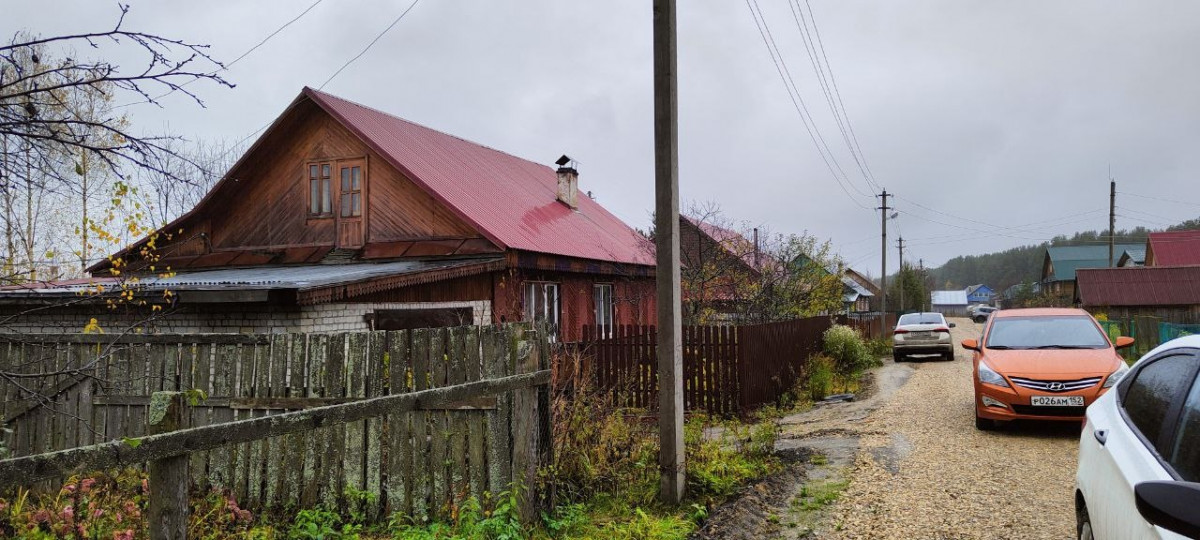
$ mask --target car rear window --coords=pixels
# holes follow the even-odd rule
[[[944,324],[944,319],[940,313],[911,313],[900,316],[897,325],[933,324]]]
[[[994,318],[984,347],[998,349],[1106,348],[1110,344],[1090,316],[1067,316],[1014,317]]]

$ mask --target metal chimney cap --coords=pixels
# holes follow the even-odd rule
[[[569,157],[564,154],[559,159],[554,162],[561,167],[566,165],[572,161]]]

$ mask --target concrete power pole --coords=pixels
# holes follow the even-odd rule
[[[1110,199],[1109,234],[1108,251],[1109,267],[1114,267],[1115,231],[1115,207],[1116,185],[1115,179],[1110,178]]]
[[[888,194],[885,188],[880,196],[882,200],[882,206],[877,208],[881,211],[881,223],[882,233],[881,244],[882,248],[881,265],[881,311],[886,317],[887,307],[887,276],[886,253],[888,249],[887,242],[886,224],[888,219],[887,212],[890,208],[887,204]]]
[[[684,404],[683,397],[679,221],[676,26],[676,0],[653,0],[653,48],[655,147],[657,323],[657,365],[659,385],[658,408],[660,447],[660,498],[664,503],[673,505],[682,502],[685,486],[685,449],[683,431]]]
[[[900,291],[900,297],[898,309],[900,311],[904,311],[905,301],[905,289],[903,279],[904,261],[903,255],[904,249],[904,241],[901,235],[897,241],[899,253],[898,263],[899,267],[899,271],[897,284]]]

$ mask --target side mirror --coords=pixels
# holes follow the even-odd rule
[[[1136,506],[1142,517],[1152,524],[1191,538],[1200,538],[1200,514],[1194,510],[1200,506],[1200,484],[1187,482],[1163,481],[1152,481],[1137,484],[1134,489]]]
[[[1120,349],[1128,347],[1134,344],[1135,340],[1134,338],[1125,336],[1119,336],[1115,341],[1115,348]]]
[[[948,324],[949,328],[955,328],[957,324],[952,322]]]
[[[974,339],[966,339],[961,342],[961,346],[965,349],[970,350],[979,351],[980,349],[978,342]]]

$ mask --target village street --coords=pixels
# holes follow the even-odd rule
[[[828,477],[849,476],[849,486],[815,523],[786,526],[789,517],[783,517],[782,535],[802,536],[810,526],[812,538],[1068,538],[1073,535],[1074,517],[1072,495],[1079,430],[1075,425],[1018,425],[991,432],[979,432],[973,425],[970,357],[959,348],[954,363],[932,360],[896,365],[890,361],[876,373],[877,392],[867,400],[826,407],[783,420],[781,447],[807,446],[827,456],[827,465],[808,471],[809,491]],[[979,335],[982,326],[965,319],[955,319],[954,342]]]

